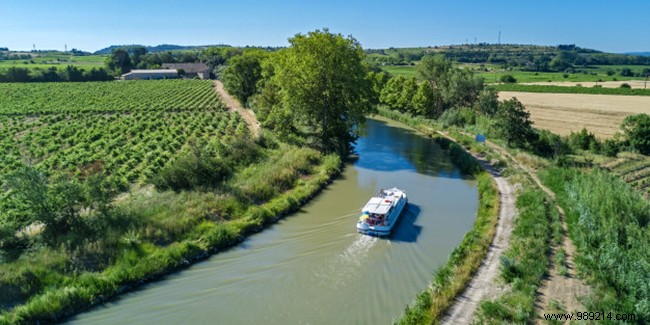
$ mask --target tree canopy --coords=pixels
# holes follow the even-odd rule
[[[356,39],[331,33],[326,29],[310,32],[306,35],[299,34],[289,39],[291,47],[277,52],[272,61],[272,67],[267,68],[267,73],[272,74],[271,80],[265,83],[267,87],[274,87],[278,95],[278,104],[272,109],[285,111],[282,113],[272,113],[276,116],[292,117],[294,123],[306,128],[306,133],[313,136],[314,144],[324,151],[344,153],[349,149],[349,144],[357,138],[357,126],[365,120],[365,115],[371,111],[372,86],[363,63],[364,54],[360,45]]]
[[[515,98],[514,98],[501,102],[497,116],[498,123],[497,126],[501,134],[506,140],[508,146],[522,146],[527,142],[534,133],[532,126],[532,122],[529,120],[530,114],[521,102]]]
[[[643,154],[650,155],[650,115],[646,114],[639,114],[635,115],[632,115],[625,118],[621,126],[623,131],[626,136],[631,148],[638,151]]]

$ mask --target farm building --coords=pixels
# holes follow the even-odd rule
[[[210,67],[203,63],[163,63],[162,68],[164,69],[183,70],[185,76],[191,77],[193,76],[197,76],[201,79],[209,79],[210,73]]]
[[[163,79],[178,78],[178,74],[176,70],[162,69],[134,69],[128,73],[121,75],[120,79],[125,80],[132,80],[155,79]]]

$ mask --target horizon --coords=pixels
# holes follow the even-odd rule
[[[624,6],[616,6],[604,1],[589,2],[587,9],[584,4],[553,0],[542,3],[520,3],[512,0],[502,1],[497,6],[477,1],[419,4],[414,1],[402,2],[390,0],[345,2],[341,0],[333,0],[325,4],[303,3],[295,0],[273,3],[256,0],[243,3],[211,3],[207,1],[196,1],[191,6],[168,1],[157,2],[155,7],[147,4],[115,1],[108,8],[102,3],[91,3],[75,0],[62,4],[28,0],[5,5],[8,14],[0,23],[0,47],[6,47],[13,51],[54,50],[75,49],[92,52],[114,45],[129,44],[151,46],[166,44],[193,46],[228,44],[233,46],[280,47],[288,45],[288,39],[296,34],[326,28],[335,33],[354,36],[365,49],[420,47],[472,44],[480,43],[555,46],[565,43],[611,53],[650,52],[650,21],[643,16],[650,10],[650,3],[640,0],[633,0]],[[600,26],[607,26],[595,31]]]

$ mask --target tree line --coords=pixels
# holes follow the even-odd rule
[[[32,69],[19,67],[11,67],[5,70],[0,70],[0,82],[72,82],[95,81],[109,81],[115,79],[105,68],[93,68],[88,70],[71,65],[69,65],[64,69],[59,69],[54,66],[46,69],[36,68]]]

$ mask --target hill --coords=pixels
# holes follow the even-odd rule
[[[571,65],[577,66],[596,65],[645,65],[650,64],[650,57],[638,55],[607,53],[596,50],[579,47],[573,44],[567,45],[547,46],[515,44],[494,44],[481,43],[477,44],[470,44],[426,47],[406,48],[373,49],[365,50],[371,62],[383,65],[400,65],[409,64],[420,60],[426,54],[440,54],[449,59],[462,63],[494,64],[505,65],[512,67],[519,67],[535,71],[563,71]]]
[[[225,44],[213,45],[187,46],[176,45],[170,44],[163,44],[155,46],[147,46],[134,44],[132,45],[113,45],[94,52],[94,54],[109,54],[116,49],[121,48],[129,50],[138,47],[145,47],[148,53],[164,52],[168,51],[181,50],[198,50],[203,49],[214,46],[221,47],[225,47],[230,46]]]

